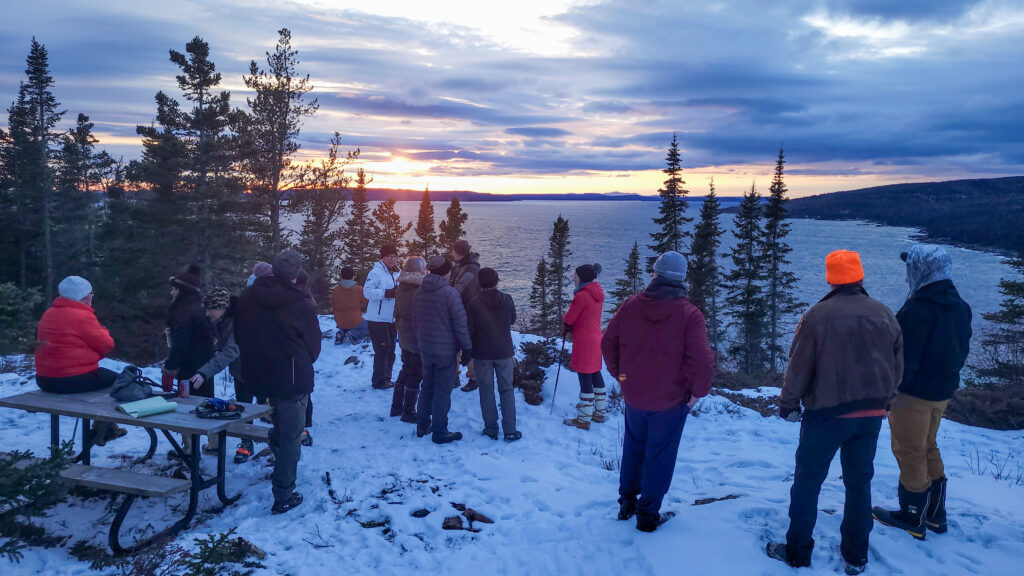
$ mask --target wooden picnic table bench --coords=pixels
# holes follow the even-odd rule
[[[175,411],[135,419],[115,409],[118,403],[106,390],[76,394],[53,394],[36,390],[0,399],[0,406],[35,412],[49,413],[51,417],[51,446],[60,446],[59,416],[79,417],[83,422],[81,464],[77,464],[62,473],[62,479],[71,484],[103,489],[124,494],[124,498],[111,525],[108,541],[114,554],[123,554],[140,548],[163,536],[176,532],[188,525],[198,510],[199,492],[215,486],[218,497],[225,506],[235,502],[241,495],[227,496],[225,486],[226,438],[232,426],[251,426],[245,422],[269,414],[270,407],[238,403],[246,409],[239,420],[202,419],[190,412],[205,399],[197,397],[172,399],[178,404]],[[163,434],[189,470],[189,480],[159,477],[136,472],[91,467],[92,434],[88,431],[93,420],[144,427],[150,435],[150,447],[144,459],[152,457],[156,449],[157,429]],[[166,497],[185,489],[189,489],[189,506],[184,518],[162,531],[125,548],[119,542],[120,527],[137,497]],[[216,435],[218,439],[216,475],[204,479],[200,469],[200,438],[204,435]],[[191,437],[191,453],[186,454],[173,436],[172,431]],[[238,432],[253,435],[258,433],[245,428]]]

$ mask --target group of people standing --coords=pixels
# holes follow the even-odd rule
[[[768,542],[766,554],[795,567],[810,566],[819,492],[836,452],[840,452],[846,493],[840,549],[847,574],[859,574],[865,567],[873,519],[924,540],[927,531],[946,532],[946,479],[936,436],[945,409],[956,388],[969,351],[972,313],[953,285],[951,257],[942,247],[917,245],[902,254],[910,296],[897,314],[868,295],[859,254],[842,249],[828,254],[825,264],[829,292],[802,317],[794,336],[779,402],[781,417],[801,424],[785,542]],[[399,269],[397,247],[386,244],[361,288],[348,267],[332,297],[341,342],[365,320],[374,351],[372,389],[393,389],[390,415],[416,425],[417,438],[429,435],[437,445],[460,440],[463,434],[449,429],[448,415],[460,365],[468,368],[467,391],[478,388],[484,437],[519,441],[513,390],[515,303],[500,289],[498,272],[480,265],[467,240],[458,240],[447,255],[409,256]],[[602,332],[603,291],[597,280],[600,264],[585,264],[575,269],[573,300],[563,318],[565,333],[574,336],[570,368],[579,375],[580,393],[576,416],[563,422],[583,431],[608,419],[607,389],[601,374],[602,363],[621,388],[626,419],[619,484],[619,520],[635,518],[638,531],[653,531],[668,518],[659,511],[671,483],[682,433],[690,408],[710,391],[716,368],[702,313],[689,302],[686,286],[687,259],[670,251],[654,262],[652,280],[643,292],[626,300]],[[303,502],[294,488],[301,445],[310,444],[311,396],[321,337],[315,304],[303,279],[299,254],[283,250],[271,264],[259,262],[240,297],[215,287],[203,294],[200,268],[193,266],[170,278],[172,302],[166,316],[170,354],[163,366],[164,384],[201,396],[213,396],[213,376],[227,368],[234,378],[236,400],[269,402],[273,408],[270,445],[275,454],[272,513],[282,513]],[[38,387],[52,393],[74,393],[110,387],[116,374],[97,365],[115,344],[94,314],[92,285],[74,275],[59,283],[59,296],[39,321],[36,361]],[[889,416],[892,449],[900,468],[897,511],[871,506],[871,477],[881,421]],[[124,434],[119,427],[96,422],[92,441],[101,445]],[[391,381],[397,341],[401,348],[402,367],[397,381]],[[253,448],[244,444],[238,448],[243,462]]]

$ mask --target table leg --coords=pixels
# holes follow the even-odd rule
[[[51,448],[55,449],[59,449],[61,445],[60,442],[60,429],[59,416],[56,414],[51,414]]]
[[[143,462],[148,460],[153,457],[157,448],[158,439],[155,430],[151,428],[145,428],[150,438],[150,445],[149,449],[145,455],[138,461]]]
[[[86,418],[82,418],[82,451],[80,455],[81,462],[86,465],[91,465],[91,449],[93,440],[90,428],[91,428],[91,421]]]
[[[217,470],[217,489],[218,497],[224,505],[229,505],[240,499],[241,493],[231,497],[227,496],[225,483],[226,477],[226,449],[227,439],[226,431],[222,431],[218,433],[218,451],[217,455],[218,459]]]

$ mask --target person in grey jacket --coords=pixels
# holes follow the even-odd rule
[[[412,299],[412,318],[422,362],[423,380],[417,407],[417,436],[422,437],[431,431],[433,443],[443,444],[462,439],[462,433],[449,431],[447,417],[451,402],[450,395],[456,380],[456,355],[461,350],[463,364],[467,364],[472,357],[472,348],[468,330],[465,310],[458,292],[448,284],[447,277],[451,269],[451,263],[443,256],[434,256],[428,264],[429,273]]]
[[[412,300],[426,275],[426,261],[421,257],[415,256],[406,260],[399,278],[399,285],[396,291],[395,318],[398,329],[398,338],[401,349],[402,367],[394,388],[392,405],[390,413],[391,417],[400,416],[403,422],[416,423],[416,403],[422,378],[422,364],[411,314]]]
[[[516,415],[513,385],[514,354],[515,350],[511,335],[511,327],[516,319],[515,305],[511,296],[497,289],[499,279],[496,271],[491,268],[482,268],[478,275],[481,293],[470,301],[467,307],[468,325],[480,387],[480,405],[484,423],[483,435],[494,440],[498,439],[498,411],[495,401],[495,382],[496,378],[499,394],[504,440],[508,442],[519,440],[522,436],[516,427]]]

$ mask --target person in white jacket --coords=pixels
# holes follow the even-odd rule
[[[386,244],[380,250],[381,260],[375,263],[368,275],[363,287],[363,293],[368,302],[367,309],[363,317],[367,322],[370,336],[374,351],[374,363],[371,383],[373,388],[383,390],[394,386],[392,379],[397,333],[397,327],[394,321],[395,291],[398,285],[397,248],[391,244]]]

